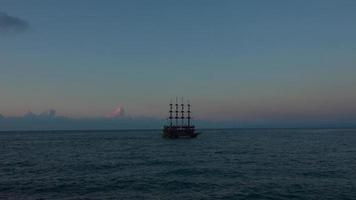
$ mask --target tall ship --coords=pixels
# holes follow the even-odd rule
[[[163,134],[161,135],[165,138],[196,138],[199,133],[197,132],[196,131],[195,126],[191,124],[191,106],[189,102],[188,102],[186,106],[187,108],[186,114],[187,112],[187,116],[185,116],[185,109],[184,111],[185,105],[183,99],[183,97],[180,106],[181,106],[179,111],[179,107],[178,100],[176,97],[175,110],[176,111],[173,111],[173,106],[172,101],[170,102],[169,107],[169,118],[168,116],[169,125],[165,125],[163,129]],[[173,118],[173,112],[175,115]]]

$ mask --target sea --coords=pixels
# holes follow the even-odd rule
[[[229,129],[224,130],[202,130],[202,134],[194,139],[162,139],[160,130],[98,131],[38,131],[0,132],[0,199],[144,199],[165,199],[169,200],[202,199],[311,199],[325,200],[330,199],[356,199],[356,129]]]

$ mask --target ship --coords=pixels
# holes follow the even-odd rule
[[[173,139],[180,138],[196,138],[199,134],[200,133],[196,132],[195,126],[191,124],[191,105],[188,100],[187,107],[187,115],[185,118],[185,113],[184,109],[185,105],[182,97],[181,107],[181,109],[179,112],[179,107],[178,100],[176,97],[175,110],[174,112],[173,110],[173,106],[172,101],[170,102],[169,107],[169,118],[168,116],[169,125],[164,125],[163,130],[162,136],[165,138],[169,138]],[[173,111],[175,114],[174,118],[173,116]],[[180,117],[179,115],[180,112]]]

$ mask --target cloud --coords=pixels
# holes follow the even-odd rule
[[[39,114],[36,114],[31,111],[29,111],[23,115],[23,118],[26,119],[51,119],[56,117],[56,110],[52,109],[48,109],[50,110],[47,110]]]
[[[24,20],[20,18],[12,16],[10,16],[6,13],[0,11],[0,32],[7,33],[14,33],[23,32],[29,29],[29,23]]]
[[[45,111],[40,114],[39,113],[39,117],[50,118],[52,118],[56,116],[56,111],[52,109],[47,110],[49,111]]]
[[[31,111],[27,111],[29,112],[25,113],[23,117],[26,118],[34,118],[38,116]]]
[[[63,116],[57,116],[55,110],[51,109],[38,114],[29,111],[22,116],[11,117],[3,116],[2,119],[0,115],[0,131],[28,130],[107,130],[130,129],[158,129],[162,127],[164,120],[156,118],[150,117],[134,117],[124,116],[124,112],[122,108],[123,107],[119,107],[113,111],[113,117],[107,118],[109,117],[81,118],[74,118]]]
[[[118,106],[117,108],[108,115],[108,117],[116,118],[119,117],[123,117],[125,115],[125,111],[123,107],[122,106]]]

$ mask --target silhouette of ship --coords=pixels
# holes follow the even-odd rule
[[[191,106],[189,102],[187,104],[187,117],[185,117],[184,112],[185,114],[184,107],[185,105],[182,97],[181,110],[179,111],[178,99],[176,97],[175,112],[175,116],[173,121],[173,107],[172,100],[169,105],[170,108],[168,121],[169,119],[169,125],[165,125],[163,129],[163,134],[161,135],[165,138],[196,138],[199,133],[197,132],[196,131],[195,126],[191,124],[191,109],[190,111]],[[181,116],[179,116],[179,113],[181,113]]]

